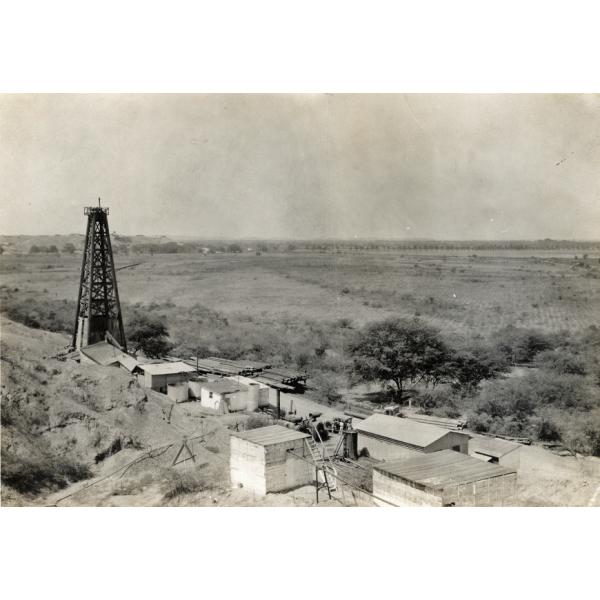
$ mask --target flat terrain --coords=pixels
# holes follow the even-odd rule
[[[334,363],[343,352],[343,338],[335,333],[349,323],[356,326],[392,315],[419,316],[451,336],[487,335],[508,324],[539,328],[546,332],[578,331],[600,323],[600,266],[597,254],[575,258],[575,252],[486,251],[477,253],[455,250],[444,253],[431,251],[323,252],[296,251],[284,253],[116,255],[116,268],[141,263],[116,273],[126,321],[136,302],[166,316],[173,341],[190,351],[201,336],[209,341],[228,331],[223,346],[251,353],[254,343],[262,344],[267,354],[280,341],[295,340],[294,352],[315,347],[322,330],[330,337],[325,360]],[[4,504],[32,504],[141,505],[187,504],[192,505],[309,505],[314,502],[311,488],[261,499],[228,487],[228,427],[236,423],[200,414],[193,402],[177,407],[169,424],[160,401],[136,387],[129,388],[129,376],[117,370],[62,362],[50,358],[68,344],[69,336],[28,328],[2,318],[3,404],[9,396],[18,416],[34,424],[31,431],[2,427],[2,446],[20,460],[43,459],[48,453],[87,465],[96,484],[88,488],[89,478],[52,493],[48,490],[37,497],[24,497],[3,485],[2,498]],[[23,311],[57,313],[61,331],[69,332],[78,286],[81,254],[5,254],[0,257],[2,299]],[[598,458],[560,457],[536,445],[522,450],[519,505],[600,505]],[[146,458],[123,477],[110,475],[116,470],[166,444],[177,444],[183,434],[206,433],[206,439],[197,445],[199,464],[170,467],[177,449],[171,445],[161,456]],[[311,401],[310,396],[283,396],[282,406],[289,410],[291,399],[299,413],[321,410],[328,419],[336,411]],[[108,449],[119,438],[122,449],[96,463],[96,457]],[[294,367],[297,353],[286,357],[279,347],[279,363]]]
[[[579,330],[600,322],[600,264],[597,256],[591,255],[584,261],[574,253],[538,252],[536,256],[512,250],[470,254],[458,251],[445,254],[433,252],[364,252],[263,254],[257,257],[254,253],[202,255],[196,254],[142,255],[116,256],[117,267],[142,262],[137,266],[121,270],[117,273],[121,298],[126,303],[173,303],[183,309],[199,305],[234,318],[259,320],[263,323],[285,318],[318,321],[349,319],[356,325],[391,315],[418,316],[449,333],[486,334],[509,324],[538,328],[545,331]],[[81,255],[3,255],[0,259],[1,283],[22,293],[33,293],[39,298],[75,300],[77,293]]]

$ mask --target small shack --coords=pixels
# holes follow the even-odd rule
[[[491,463],[513,468],[518,469],[520,465],[520,454],[521,444],[507,440],[498,438],[480,437],[473,437],[469,444],[469,454],[474,457]]]
[[[436,426],[398,417],[381,414],[374,414],[364,420],[355,422],[354,427],[358,432],[358,447],[359,451],[366,447],[370,456],[379,460],[390,460],[404,458],[409,458],[419,453],[430,453],[448,449],[465,454],[468,454],[469,435],[458,431],[452,431]]]
[[[273,425],[246,431],[231,433],[230,476],[233,489],[242,486],[258,494],[284,491],[310,484],[314,481],[315,471],[310,462],[310,456],[306,441],[310,435],[279,425]]]
[[[408,459],[386,462],[373,466],[373,492],[376,504],[386,506],[390,503],[397,506],[501,506],[511,503],[516,494],[517,473],[515,469],[491,464],[451,450],[444,450]]]
[[[80,362],[97,364],[103,366],[118,366],[131,373],[138,364],[137,360],[120,349],[106,341],[101,341],[91,345],[80,348]]]
[[[244,411],[248,409],[249,393],[249,386],[226,379],[212,381],[199,381],[195,382],[200,389],[200,403],[202,407],[212,410],[217,414],[223,414],[231,412]]]
[[[175,361],[171,362],[165,362],[140,364],[134,369],[134,373],[138,373],[138,380],[141,385],[167,395],[169,384],[174,384],[182,382],[187,382],[191,373],[195,372],[194,368],[180,361]]]

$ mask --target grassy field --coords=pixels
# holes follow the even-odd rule
[[[487,334],[509,324],[535,328],[550,332],[581,330],[600,321],[600,264],[597,256],[574,259],[574,253],[540,252],[534,257],[528,252],[498,251],[475,255],[459,251],[449,254],[422,251],[405,254],[394,252],[294,253],[257,255],[253,253],[208,255],[188,254],[117,256],[117,267],[142,261],[139,266],[117,272],[121,301],[132,304],[171,303],[184,310],[199,305],[233,319],[252,320],[262,325],[283,320],[326,321],[349,319],[355,326],[391,315],[411,316],[417,315],[446,332],[466,335]],[[23,294],[51,300],[76,300],[81,256],[77,255],[2,255],[0,265],[2,284]]]

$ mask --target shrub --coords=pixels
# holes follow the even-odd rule
[[[513,326],[508,326],[494,334],[492,338],[496,341],[496,347],[509,359],[515,362],[531,362],[535,355],[540,352],[551,348],[553,339],[551,337],[537,330],[517,327]]]
[[[11,487],[23,494],[38,494],[46,489],[61,489],[72,483],[91,477],[91,473],[88,467],[76,461],[66,458],[28,458],[18,457],[7,451],[2,452],[2,466],[1,475],[2,483]]]
[[[311,379],[311,387],[314,391],[314,395],[317,402],[323,401],[330,405],[341,400],[342,396],[339,390],[342,382],[340,377],[333,374],[320,374]]]
[[[561,435],[559,429],[556,424],[552,421],[546,418],[542,418],[538,423],[536,427],[536,435],[539,440],[551,442],[561,440]]]
[[[590,425],[585,428],[584,433],[587,439],[589,451],[590,454],[597,457],[600,457],[600,425]]]
[[[167,484],[167,488],[163,496],[165,500],[170,500],[186,494],[196,493],[208,488],[204,480],[195,478],[191,475],[187,474],[181,474],[177,473]]]
[[[467,421],[467,427],[473,431],[480,433],[485,433],[489,431],[491,422],[491,418],[486,413],[483,412],[470,415]]]
[[[245,423],[245,429],[249,430],[263,427],[269,424],[269,420],[266,415],[258,414],[251,414],[248,418]]]
[[[585,362],[582,357],[564,348],[557,350],[549,350],[538,353],[535,357],[535,362],[541,368],[560,374],[585,375],[587,374]]]

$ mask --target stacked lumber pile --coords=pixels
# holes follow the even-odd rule
[[[419,422],[433,425],[451,430],[460,430],[464,429],[466,425],[465,421],[441,417],[418,414],[412,414],[408,415],[404,415],[404,418]]]

